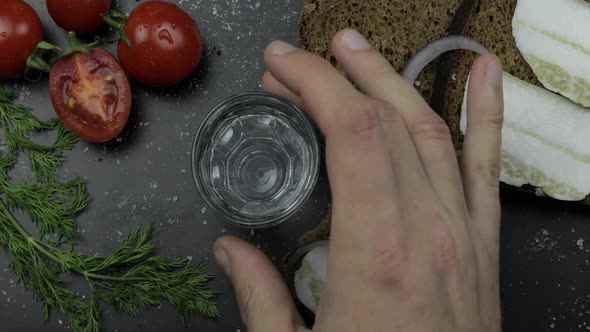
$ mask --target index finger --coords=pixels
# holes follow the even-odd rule
[[[386,120],[404,126],[401,117],[395,117],[396,112],[383,112],[382,108],[388,106],[384,103],[375,101],[356,90],[331,64],[317,56],[282,42],[273,42],[265,52],[265,60],[267,68],[278,81],[302,98],[305,108],[313,117],[326,137],[326,155],[334,203],[335,215],[340,211],[345,214],[344,218],[334,218],[334,224],[332,228],[332,239],[337,243],[342,236],[342,240],[369,239],[365,234],[371,229],[369,223],[391,223],[397,220],[397,197],[391,160],[381,124],[384,114],[394,114]],[[374,218],[365,217],[376,210],[380,214]]]

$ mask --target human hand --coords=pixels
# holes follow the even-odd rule
[[[471,74],[468,95],[468,125],[461,160],[457,160],[447,125],[428,105],[413,87],[395,72],[387,61],[355,30],[343,30],[335,36],[332,47],[337,60],[361,91],[355,89],[335,68],[319,57],[281,42],[273,42],[264,53],[268,71],[263,78],[263,89],[283,96],[304,107],[312,116],[326,137],[326,155],[333,199],[333,209],[327,282],[316,317],[314,331],[324,332],[369,331],[500,331],[499,272],[498,264],[500,215],[499,188],[501,133],[503,118],[502,68],[495,56],[482,56],[475,63]],[[216,258],[233,281],[244,323],[250,332],[306,331],[280,275],[264,255],[252,246],[233,237],[222,237],[214,245]]]

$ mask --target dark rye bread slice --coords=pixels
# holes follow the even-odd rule
[[[396,70],[400,71],[405,64],[415,52],[429,43],[447,34],[447,30],[462,0],[447,0],[441,1],[417,0],[311,0],[304,7],[300,18],[299,33],[301,47],[319,55],[337,65],[330,49],[331,40],[338,31],[345,28],[355,28],[370,40],[371,44],[377,48],[392,64]],[[437,60],[424,70],[418,78],[416,87],[426,100],[430,99],[434,80],[436,75]]]

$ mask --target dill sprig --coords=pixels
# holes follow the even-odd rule
[[[163,258],[153,256],[154,246],[152,241],[153,233],[153,227],[148,227],[142,230],[132,233],[110,257],[93,257],[84,261],[85,267],[85,276],[98,297],[105,302],[120,309],[133,316],[138,316],[142,305],[160,306],[163,300],[171,303],[176,307],[180,317],[184,323],[193,315],[198,313],[206,317],[217,317],[219,314],[217,306],[211,301],[215,294],[204,287],[211,277],[204,272],[205,265],[203,261],[193,265],[188,259],[167,260]]]
[[[48,256],[44,245],[38,240],[29,235],[12,216],[4,204],[0,202],[0,244],[6,248],[11,262],[9,267],[15,274],[18,282],[31,292],[34,298],[44,304],[45,320],[49,319],[50,313],[53,309],[62,309],[67,316],[73,329],[77,331],[99,331],[99,327],[85,329],[89,326],[88,321],[89,305],[85,303],[77,293],[65,287],[60,275],[65,271],[57,258],[53,260]]]
[[[214,300],[216,293],[206,287],[212,276],[206,273],[204,261],[194,263],[185,259],[167,259],[156,256],[153,240],[154,230],[152,226],[133,232],[108,256],[87,256],[73,252],[77,230],[75,217],[89,205],[90,198],[84,181],[79,178],[65,181],[59,179],[57,171],[64,159],[64,152],[73,148],[77,138],[57,120],[39,121],[26,107],[13,103],[14,96],[0,88],[0,127],[3,133],[5,150],[0,153],[0,213],[0,246],[4,247],[11,259],[10,268],[15,274],[18,282],[33,294],[34,298],[44,304],[45,318],[49,319],[51,311],[57,309],[65,313],[73,330],[99,332],[101,325],[101,303],[110,305],[133,316],[138,316],[144,306],[158,306],[167,301],[176,307],[180,319],[186,324],[191,316],[198,314],[206,318],[219,318],[219,310]],[[18,184],[10,182],[9,171],[15,167],[20,152],[27,156],[33,178]],[[87,282],[89,297],[85,298],[68,287],[63,278],[64,274],[78,275]],[[25,211],[38,227],[40,238],[31,235],[14,216],[13,211]],[[53,143],[46,145],[35,143],[30,137],[46,131],[58,131]]]
[[[4,143],[9,151],[13,153],[20,151],[48,152],[63,160],[63,152],[71,149],[75,146],[77,139],[75,135],[70,131],[57,119],[53,119],[46,121],[41,121],[32,114],[29,109],[22,105],[13,103],[15,97],[12,93],[0,88],[0,125],[5,139]],[[58,128],[57,137],[54,143],[50,145],[37,144],[30,139],[30,135],[48,130],[52,130]]]
[[[13,184],[0,182],[0,189],[5,193],[5,202],[8,207],[13,210],[17,210],[26,211],[34,222],[39,225],[39,231],[41,235],[46,236],[56,233],[70,241],[76,234],[76,223],[75,216],[85,208],[89,202],[89,195],[86,189],[85,182],[78,178],[73,180],[65,182],[57,182],[45,183],[31,182],[23,184]]]

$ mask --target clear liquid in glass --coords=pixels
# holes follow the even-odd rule
[[[317,179],[319,152],[316,135],[308,119],[293,106],[271,96],[261,95],[259,99],[246,99],[239,103],[233,103],[215,120],[207,135],[201,135],[201,139],[209,139],[196,154],[199,174],[202,190],[215,208],[239,224],[250,226],[259,226],[275,224],[290,216],[307,199]]]

